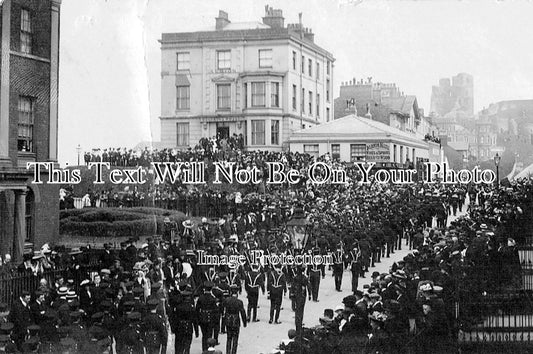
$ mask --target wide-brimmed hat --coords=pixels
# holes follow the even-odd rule
[[[194,223],[189,219],[186,220],[182,222],[183,227],[187,228],[189,229],[194,227]]]
[[[69,251],[69,255],[75,255],[80,254],[83,252],[79,249],[81,248],[72,248],[70,252]]]
[[[44,256],[41,251],[34,251],[32,259],[35,260],[39,259],[44,257]]]

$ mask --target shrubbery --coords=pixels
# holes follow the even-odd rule
[[[185,215],[180,212],[154,208],[103,208],[101,209],[89,208],[77,209],[64,210],[60,212],[60,234],[74,236],[105,237],[129,237],[148,236],[162,233],[164,225],[164,221],[165,217],[169,217],[171,221],[179,223],[186,219]]]

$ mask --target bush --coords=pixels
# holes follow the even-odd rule
[[[180,212],[154,208],[104,208],[100,209],[88,208],[87,209],[67,210],[61,212],[60,221],[60,234],[72,236],[107,237],[128,237],[149,236],[162,233],[164,225],[164,217],[168,217],[174,222],[180,223],[187,218]]]

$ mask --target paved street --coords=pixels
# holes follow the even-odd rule
[[[290,308],[291,305],[288,296],[284,297],[282,305],[283,309],[280,315],[281,324],[268,324],[270,303],[266,295],[260,296],[258,314],[258,318],[260,322],[252,323],[246,328],[241,328],[241,332],[239,340],[239,348],[238,352],[247,354],[268,353],[279,344],[281,340],[287,337],[288,329],[295,328],[294,321],[294,314]],[[326,277],[322,280],[320,285],[319,302],[306,301],[304,317],[304,326],[314,326],[318,324],[318,320],[323,314],[324,308],[329,308],[333,309],[340,304],[343,298],[351,293],[351,272],[346,270],[343,277],[342,292],[335,292],[334,280],[331,270],[326,272]],[[359,285],[359,289],[362,290],[363,285],[370,283],[370,274],[374,271],[387,272],[394,261],[400,260],[409,253],[408,248],[402,244],[402,251],[397,251],[388,258],[384,258],[381,263],[377,263],[376,267],[372,268],[365,278],[360,279]],[[201,353],[201,336],[197,339],[193,339],[193,343],[191,347],[191,354],[196,354]],[[216,347],[225,353],[226,335],[220,335],[219,339],[220,345]],[[174,348],[173,341],[173,336],[170,336],[167,353],[172,353]],[[247,302],[244,290],[240,298],[245,302],[245,308]]]

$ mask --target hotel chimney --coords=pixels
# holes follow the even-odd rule
[[[225,11],[221,10],[219,10],[219,14],[217,18],[216,16],[216,30],[221,30],[230,23],[230,20],[228,19],[228,15]]]

